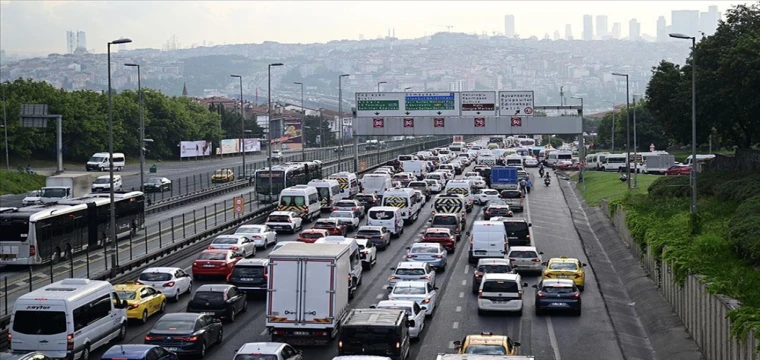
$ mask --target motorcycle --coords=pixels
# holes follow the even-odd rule
[[[548,186],[550,185],[551,181],[549,178],[547,178],[544,180],[545,186],[549,187]]]
[[[544,175],[544,169],[542,168],[538,170],[540,177],[543,177]]]

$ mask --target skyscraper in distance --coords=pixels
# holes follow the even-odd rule
[[[641,39],[640,28],[640,24],[637,20],[637,19],[634,18],[629,21],[629,40],[633,41],[637,41]]]
[[[506,37],[510,38],[514,37],[516,32],[515,27],[515,19],[514,15],[505,15],[504,21],[505,31],[504,33]]]
[[[675,10],[671,12],[671,20],[672,32],[677,33],[684,34],[688,36],[697,36],[699,31],[700,19],[700,12],[697,10]]]
[[[573,36],[572,31],[571,24],[566,24],[565,27],[565,39],[568,40],[573,40]]]
[[[560,40],[561,38],[560,32],[557,30],[555,30],[553,34],[553,40]]]
[[[699,31],[704,33],[706,37],[714,34],[721,19],[722,15],[718,10],[717,6],[710,6],[707,12],[701,12],[699,20]]]
[[[583,30],[582,39],[585,41],[589,41],[593,40],[593,20],[592,15],[584,15],[583,18]]]
[[[600,40],[602,40],[608,38],[608,17],[605,15],[600,15],[596,16],[596,38]]]
[[[667,32],[667,25],[666,20],[664,16],[660,16],[657,21],[656,31],[657,41],[659,42],[663,42],[668,41],[669,35]]]
[[[86,35],[84,31],[79,31],[78,30],[77,35],[76,49],[79,49],[86,50]]]
[[[76,41],[76,35],[74,31],[67,31],[66,34],[67,43],[66,41],[67,51],[68,54],[73,54],[76,49],[77,42]]]
[[[617,22],[615,22],[612,27],[611,34],[611,38],[616,39],[620,39],[621,37],[621,23]]]

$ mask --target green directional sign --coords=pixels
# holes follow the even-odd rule
[[[386,111],[399,110],[400,105],[398,100],[365,100],[357,102],[357,109],[360,111]]]
[[[403,116],[403,105],[404,93],[388,93],[374,92],[372,93],[356,93],[356,109],[357,117],[382,117],[387,116],[391,117],[396,116]]]

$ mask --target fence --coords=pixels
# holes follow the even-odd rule
[[[683,285],[678,284],[670,264],[666,260],[657,259],[657,254],[647,245],[644,250],[637,244],[630,234],[625,221],[625,211],[619,206],[612,216],[612,221],[621,237],[635,255],[639,257],[650,278],[657,284],[659,289],[683,323],[708,360],[760,360],[760,353],[755,350],[759,343],[755,338],[755,331],[751,330],[745,339],[736,339],[731,337],[730,333],[731,321],[727,317],[728,312],[741,306],[738,301],[724,296],[711,294],[706,290],[709,284],[704,281],[702,275],[688,274]],[[601,205],[603,213],[610,215],[607,201],[602,201]]]

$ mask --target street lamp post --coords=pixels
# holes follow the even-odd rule
[[[113,121],[111,71],[111,56],[110,49],[112,45],[131,43],[132,39],[122,38],[107,43],[107,54],[108,88],[108,92],[109,144],[109,179],[110,221],[109,226],[110,234],[110,238],[112,246],[112,266],[111,271],[115,274],[116,267],[118,266],[118,251],[115,215],[114,188],[113,139]]]
[[[344,149],[344,127],[342,115],[342,78],[350,76],[349,74],[340,74],[339,77],[339,103],[338,120],[340,124],[340,144],[338,148],[339,172],[341,169],[342,153]]]
[[[240,105],[241,127],[241,142],[242,164],[242,172],[243,176],[247,176],[246,161],[245,157],[246,153],[245,144],[245,132],[246,134],[245,126],[244,113],[243,106],[244,108],[243,95],[243,79],[242,75],[230,75],[231,77],[239,79],[240,91]]]
[[[380,92],[381,86],[383,84],[387,84],[387,82],[383,81],[379,82],[377,84],[377,92]]]
[[[294,82],[295,85],[300,85],[301,89],[301,108],[303,115],[302,114],[301,130],[302,152],[302,162],[306,162],[305,148],[306,144],[306,128],[307,128],[305,123],[306,113],[304,105],[304,84],[301,82]]]
[[[144,108],[141,86],[141,73],[140,64],[128,63],[124,66],[132,67],[136,67],[138,75],[138,90],[139,112],[139,135],[140,157],[140,191],[144,193],[144,171],[145,155],[144,157],[145,128],[143,112],[143,106]]]
[[[612,120],[611,139],[611,152],[615,153],[614,152],[615,132],[615,102],[613,101],[606,101],[611,103],[612,105]]]
[[[6,82],[2,88],[3,112],[3,121],[4,135],[5,147],[6,167],[8,171],[10,171],[9,156],[8,130],[7,120],[6,101],[5,88],[9,83]]]
[[[272,135],[270,127],[272,119],[271,96],[271,67],[283,66],[283,63],[272,63],[268,65],[268,114],[267,133],[268,146],[267,144],[268,151],[269,183],[269,201],[271,202],[273,198],[273,191],[272,168]]]
[[[672,33],[668,35],[673,38],[682,39],[690,39],[692,42],[692,56],[691,60],[692,70],[691,68],[692,76],[692,142],[692,150],[691,189],[692,200],[691,203],[691,212],[693,217],[696,217],[697,213],[697,177],[696,144],[697,141],[696,136],[696,37],[686,35],[677,33]]]
[[[581,119],[581,137],[579,140],[580,155],[579,174],[579,182],[583,182],[583,190],[585,191],[586,186],[585,185],[584,169],[585,167],[585,160],[586,152],[585,143],[584,124],[585,126],[584,117],[584,97],[574,96],[573,99],[579,99],[581,103],[581,109],[580,113]]]
[[[637,140],[636,114],[636,102],[640,97],[634,94],[632,97],[633,103],[633,140],[634,162],[634,183],[633,188],[637,188],[638,166]]]
[[[629,75],[621,73],[614,73],[611,75],[618,76],[624,76],[626,80],[626,171],[627,183],[628,189],[631,189],[630,159],[631,151],[630,124],[630,120],[631,116],[630,113],[629,80]]]

